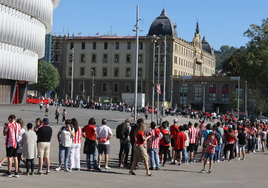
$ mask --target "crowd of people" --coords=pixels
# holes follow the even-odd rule
[[[138,163],[144,162],[147,176],[153,176],[151,170],[160,170],[160,165],[164,168],[167,164],[172,165],[186,165],[190,163],[203,162],[203,166],[201,173],[206,172],[206,166],[209,162],[209,168],[208,173],[212,173],[212,164],[223,161],[246,160],[246,151],[251,154],[256,152],[256,150],[265,152],[267,145],[267,132],[268,128],[267,124],[251,122],[250,121],[238,122],[232,117],[220,122],[213,124],[208,123],[204,120],[194,123],[179,125],[178,119],[173,119],[173,124],[169,127],[169,121],[164,121],[159,127],[153,121],[147,129],[144,122],[141,118],[135,123],[131,123],[130,119],[128,118],[116,128],[116,138],[120,140],[120,146],[118,164],[119,168],[129,168],[129,174],[136,175],[134,170],[139,168]],[[85,139],[83,153],[86,154],[86,160],[87,170],[92,171],[101,171],[101,162],[102,156],[104,153],[105,163],[104,168],[108,170],[112,168],[109,166],[110,140],[114,137],[111,129],[107,124],[107,119],[102,119],[100,126],[96,127],[96,119],[90,118],[86,126],[80,127],[76,118],[71,119],[64,119],[65,125],[60,128],[57,134],[58,144],[59,144],[58,165],[55,169],[57,171],[63,170],[67,172],[72,172],[72,170],[81,170],[80,157],[81,143],[83,138]],[[43,175],[43,166],[47,167],[45,174],[50,175],[50,143],[53,132],[50,126],[48,118],[41,119],[37,118],[34,126],[29,122],[25,128],[22,118],[16,119],[15,115],[11,115],[7,118],[9,122],[4,125],[3,135],[6,136],[6,156],[0,163],[0,167],[4,161],[8,161],[8,168],[5,177],[11,177],[12,158],[14,162],[15,172],[15,177],[19,177],[20,169],[20,162],[23,161],[26,165],[26,175],[34,175],[34,159],[39,158],[39,166],[37,174]],[[201,155],[200,159],[197,158],[198,147],[201,147]],[[131,146],[131,156],[129,162],[129,152]]]

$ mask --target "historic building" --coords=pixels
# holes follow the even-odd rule
[[[135,37],[129,36],[111,36],[81,37],[52,36],[52,62],[59,70],[61,78],[60,86],[55,90],[60,98],[70,98],[71,94],[72,60],[72,50],[74,47],[74,68],[73,72],[74,82],[74,98],[81,99],[90,99],[93,93],[95,101],[102,97],[108,97],[118,102],[121,101],[121,93],[134,93],[135,65]],[[167,41],[166,70],[166,101],[176,100],[177,94],[172,95],[171,88],[173,81],[173,77],[184,76],[212,76],[215,72],[215,66],[216,62],[213,50],[205,38],[201,39],[198,22],[194,36],[193,41],[189,42],[179,37],[177,31],[177,27],[167,15],[164,9],[160,16],[155,19],[152,23],[147,36],[143,36],[139,37],[138,74],[138,92],[146,94],[146,104],[151,103],[152,95],[153,74],[155,74],[155,84],[158,76],[158,48],[160,48],[160,73],[159,77],[161,86],[163,85],[164,67],[164,46],[163,41],[165,36]],[[153,47],[155,44],[155,56],[157,61],[153,62]],[[151,39],[155,36],[158,37],[154,44]],[[155,63],[155,70],[153,70],[153,63]],[[162,100],[162,93],[160,97]]]
[[[44,57],[45,49],[45,34],[50,32],[52,28],[53,9],[57,7],[59,3],[59,0],[38,0],[16,1],[0,0],[0,104],[21,103],[26,101],[27,84],[30,82],[36,84],[37,80],[38,59]]]

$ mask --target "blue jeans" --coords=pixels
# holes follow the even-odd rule
[[[187,146],[185,146],[185,148],[182,152],[183,157],[184,161],[184,163],[188,163],[188,159]]]
[[[128,157],[128,155],[130,147],[130,143],[128,142],[129,143],[124,144],[126,143],[122,143],[120,144],[119,159],[119,166],[122,162],[121,160],[122,156],[123,151],[125,154],[124,165],[127,165]]]
[[[97,158],[98,152],[97,153],[97,148],[95,145],[95,150],[93,156],[93,166],[94,168],[98,168],[97,162]],[[91,154],[87,154],[86,157],[87,164],[87,168],[91,168],[91,159],[90,161],[91,157]]]
[[[72,147],[65,147],[60,144],[59,147],[59,167],[63,166],[62,165],[62,159],[64,155],[64,164],[65,168],[67,168],[69,163],[69,159],[71,148]]]
[[[159,159],[158,150],[160,149],[156,148],[149,148],[148,151],[149,155],[150,159],[149,157],[150,167],[153,168],[155,163],[157,169],[158,167],[159,169]]]
[[[220,160],[221,158],[221,146],[223,145],[219,144],[218,147],[219,150],[215,151],[215,160]]]
[[[252,139],[252,147],[254,151],[256,149],[255,138],[254,136]]]

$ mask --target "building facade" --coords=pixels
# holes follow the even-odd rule
[[[36,84],[37,80],[38,59],[44,57],[45,49],[45,35],[51,31],[52,27],[53,9],[58,6],[60,0],[34,0],[20,1],[0,0],[0,104],[21,103],[26,101],[27,84],[30,82]]]
[[[53,36],[51,43],[57,45],[59,49],[53,51],[52,63],[60,70],[61,82],[57,90],[58,96],[62,98],[70,98],[71,94],[72,60],[72,50],[74,47],[74,68],[73,72],[74,80],[74,98],[79,99],[91,99],[92,94],[94,94],[94,100],[98,100],[101,97],[107,97],[111,98],[116,102],[120,102],[122,93],[134,93],[135,67],[135,37],[129,36],[118,37],[114,36],[86,37],[81,37]],[[166,37],[167,46],[166,65],[166,100],[170,101],[176,96],[172,96],[171,89],[173,77],[182,76],[212,76],[215,72],[215,59],[213,50],[205,38],[201,40],[198,22],[192,43],[178,37],[176,27],[163,9],[160,16],[152,23],[147,36],[143,36],[139,37],[138,74],[138,93],[145,93],[146,99],[146,104],[150,104],[152,97],[152,83],[156,83],[158,75],[158,56],[160,64],[159,77],[161,87],[163,86],[164,78],[164,37]],[[158,37],[157,41],[153,44],[152,39],[154,35]],[[153,52],[155,44],[155,61],[154,63]],[[153,62],[155,65],[155,70],[153,70]],[[153,82],[153,74],[155,74],[155,79]],[[158,49],[160,49],[160,54],[158,55]],[[162,93],[160,97],[162,100]]]

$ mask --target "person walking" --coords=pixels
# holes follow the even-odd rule
[[[105,169],[112,169],[108,166],[108,162],[110,151],[110,141],[109,141],[113,136],[113,134],[110,128],[110,127],[107,126],[107,120],[108,119],[104,118],[101,123],[103,124],[97,128],[98,142],[98,168],[100,168],[102,154],[104,153],[105,157]]]
[[[72,127],[72,121],[69,119],[68,118],[65,122],[65,126],[61,127],[57,135],[58,140],[59,144],[59,165],[56,169],[56,171],[60,171],[62,166],[62,159],[64,155],[64,171],[68,172],[72,172],[71,171],[68,167],[69,163],[70,151],[71,151],[72,141],[75,135],[74,130]]]
[[[82,129],[79,127],[78,122],[74,117],[72,120],[72,125],[74,128],[75,134],[73,138],[73,142],[71,147],[70,156],[70,170],[77,169],[79,172],[80,170],[80,154],[81,144],[81,140],[83,136]]]
[[[48,116],[49,114],[49,104],[48,102],[45,106],[45,116]]]
[[[147,121],[149,113],[149,112],[147,108],[145,111],[145,117]]]
[[[82,136],[86,139],[84,145],[84,149],[83,153],[86,154],[87,168],[89,170],[101,170],[98,168],[97,161],[97,157],[98,153],[96,144],[97,142],[97,134],[95,126],[96,124],[95,118],[90,118],[88,122],[88,125],[84,126],[82,130],[82,131],[84,135]],[[91,162],[90,158],[92,154],[93,156],[93,169],[91,166]]]
[[[122,128],[123,138],[120,138],[120,143],[119,160],[119,167],[128,167],[128,155],[130,147],[130,131],[131,133],[130,119],[128,118],[126,118],[125,122],[123,122]]]
[[[63,109],[62,118],[62,122],[66,122],[65,121],[67,117],[67,113],[65,109]]]
[[[50,173],[50,145],[52,134],[53,133],[52,129],[49,125],[49,120],[48,118],[44,118],[43,121],[43,126],[38,129],[36,133],[37,135],[37,146],[39,162],[39,168],[38,173],[39,175],[43,175],[43,170],[42,172],[43,164],[43,160],[45,159],[47,169],[46,174],[49,175]]]
[[[146,126],[143,121],[141,118],[137,120],[137,128],[135,131],[134,135],[135,139],[134,148],[134,158],[132,163],[131,168],[129,172],[130,175],[136,175],[134,172],[135,165],[139,162],[142,162],[143,160],[145,167],[147,176],[153,176],[153,174],[149,171],[148,156],[145,146],[146,141],[150,138],[152,137],[150,136],[146,137],[144,133],[145,129],[146,131]]]
[[[14,161],[15,171],[15,177],[19,178],[18,169],[18,161],[17,156],[18,144],[17,144],[19,137],[20,129],[20,124],[15,122],[16,118],[16,116],[12,114],[8,118],[9,123],[6,123],[4,127],[3,134],[5,137],[6,135],[6,154],[8,158],[8,170],[5,175],[5,177],[11,178],[12,177],[11,173],[12,163],[12,157]]]
[[[57,107],[55,111],[55,118],[57,121],[57,125],[59,121],[60,109]]]
[[[23,149],[22,151],[23,155],[26,159],[26,174],[29,175],[29,167],[31,167],[31,171],[30,175],[34,175],[34,158],[36,158],[37,154],[37,137],[34,131],[32,130],[33,126],[31,123],[28,123],[27,125],[27,129],[28,131],[24,133],[22,137]]]

